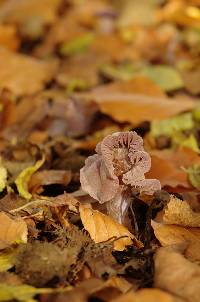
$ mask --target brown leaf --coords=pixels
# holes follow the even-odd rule
[[[138,248],[142,247],[142,243],[135,238],[133,234],[132,234],[122,225],[113,220],[112,218],[96,210],[93,210],[82,205],[80,205],[79,209],[82,222],[84,226],[84,227],[89,233],[92,239],[97,243],[109,240],[111,238],[115,237],[117,238],[123,236],[127,236],[127,238],[123,238],[118,240],[114,242],[114,248],[117,250],[124,250],[126,246],[132,244],[132,239],[134,244]]]
[[[27,56],[20,54],[16,54],[6,49],[0,48],[0,67],[1,65],[0,74],[0,88],[6,88],[18,95],[32,94],[42,89],[45,83],[51,80],[53,75],[56,70],[56,64],[52,63],[43,62]]]
[[[130,291],[129,293],[122,295],[119,297],[113,300],[110,301],[113,302],[153,302],[157,301],[162,302],[183,302],[183,300],[171,295],[170,294],[159,289],[154,288],[148,289],[150,288],[145,288],[136,292]]]
[[[188,260],[176,250],[171,247],[165,247],[157,250],[155,257],[155,276],[154,283],[155,281],[155,286],[167,291],[170,293],[175,295],[189,302],[199,302],[200,290],[200,268],[197,264],[193,263]]]
[[[41,170],[43,171],[39,171],[33,174],[29,182],[29,189],[32,194],[35,193],[41,193],[43,190],[43,186],[54,184],[60,184],[66,186],[68,185],[71,180],[72,176],[71,171],[59,170]]]
[[[184,111],[194,108],[195,105],[194,102],[189,99],[183,99],[164,97],[163,94],[161,95],[160,89],[153,83],[149,80],[139,80],[142,82],[138,86],[138,78],[133,86],[134,80],[133,80],[121,82],[118,82],[112,86],[107,85],[92,91],[89,95],[93,100],[97,102],[101,111],[102,112],[109,115],[114,119],[120,122],[124,122],[127,121],[135,124],[146,121],[161,120],[167,118]]]
[[[175,150],[159,150],[150,152],[152,163],[151,170],[146,174],[148,178],[155,178],[159,180],[163,186],[168,186],[173,187],[182,186],[186,188],[192,188],[188,180],[187,174],[182,167],[187,168],[195,164],[200,164],[200,158],[197,153],[190,149],[186,148],[180,148]]]
[[[163,221],[168,224],[175,224],[188,227],[200,227],[200,213],[194,212],[186,201],[179,200],[179,199],[173,196],[171,196],[170,200],[166,207],[164,211]]]
[[[156,238],[158,239],[162,246],[168,246],[168,245],[184,243],[188,245],[185,251],[185,256],[193,261],[200,261],[200,256],[199,252],[200,248],[200,229],[198,228],[185,228],[180,226],[163,224],[152,221],[151,225],[152,225]]]
[[[12,219],[7,215],[3,212],[0,212],[0,222],[1,226],[0,233],[0,249],[3,249],[8,247],[12,244],[16,242],[21,241],[26,242],[27,240],[27,226],[25,222],[20,218]]]

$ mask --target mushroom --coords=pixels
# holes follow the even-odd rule
[[[131,132],[117,132],[104,138],[96,147],[96,154],[87,158],[85,162],[85,166],[80,170],[80,178],[82,189],[100,203],[106,203],[107,213],[120,223],[123,223],[126,214],[129,206],[132,192],[134,190],[152,195],[156,191],[162,189],[159,181],[155,179],[146,179],[144,174],[150,170],[151,164],[151,159],[148,153],[144,151],[143,144],[143,139],[135,132],[129,131]]]

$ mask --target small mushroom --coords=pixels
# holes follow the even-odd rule
[[[96,147],[96,154],[87,158],[85,162],[85,166],[80,170],[80,178],[82,189],[95,199],[99,201],[99,203],[106,203],[107,210],[109,215],[122,224],[130,203],[131,191],[134,189],[140,192],[144,192],[151,195],[157,190],[162,189],[159,181],[155,179],[146,179],[144,174],[150,170],[151,164],[151,160],[149,154],[144,151],[142,138],[135,132],[129,131],[131,132],[117,132],[104,138]]]

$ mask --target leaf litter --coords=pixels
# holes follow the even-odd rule
[[[0,5],[0,222],[0,301],[28,301],[117,302],[130,301],[191,302],[199,300],[200,258],[200,209],[199,205],[200,169],[199,76],[200,6],[197,0],[183,1],[83,0],[57,0],[31,1],[1,0]]]

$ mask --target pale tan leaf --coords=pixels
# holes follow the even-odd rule
[[[166,207],[164,211],[163,221],[166,223],[170,224],[174,224],[191,227],[200,227],[200,213],[196,212],[193,211],[187,201],[183,201],[179,199],[174,196],[171,196],[170,200]]]
[[[3,249],[8,247],[12,244],[18,242],[26,242],[27,240],[27,226],[25,222],[20,218],[12,219],[7,215],[3,212],[0,212],[0,226],[1,224],[0,233],[0,249]]]
[[[0,67],[1,65],[0,74],[0,88],[7,88],[13,92],[17,95],[22,95],[31,94],[36,92],[43,88],[44,84],[52,79],[54,73],[56,69],[56,64],[44,62],[21,54],[17,54],[3,48],[0,48]]]
[[[133,244],[137,247],[142,247],[142,243],[135,238],[134,235],[129,232],[127,228],[113,220],[112,218],[96,210],[80,205],[79,209],[82,222],[84,226],[84,227],[89,233],[91,237],[95,242],[96,243],[109,240],[109,239],[114,237],[118,238],[122,236],[127,236],[127,238],[122,238],[114,242],[114,248],[117,250],[124,250],[127,245],[131,245],[133,239]]]
[[[131,283],[130,283],[125,279],[121,277],[117,277],[115,276],[113,277],[106,282],[106,286],[110,286],[118,289],[123,293],[125,293],[129,290],[131,289],[132,285]]]
[[[153,220],[151,224],[152,225],[156,238],[158,239],[162,246],[166,246],[175,244],[186,243],[187,247],[185,251],[185,256],[189,259],[193,260],[194,261],[200,261],[200,228],[185,228],[180,226],[174,225],[169,225],[165,224],[157,223]]]
[[[199,264],[193,263],[188,260],[177,250],[171,247],[163,247],[158,249],[155,256],[155,270],[154,285],[175,295],[189,302],[199,302],[200,292],[200,269]]]
[[[145,288],[135,292],[132,291],[117,298],[113,300],[110,301],[113,302],[156,302],[154,301],[163,302],[183,302],[183,300],[171,295],[170,294],[159,289],[153,288]]]

